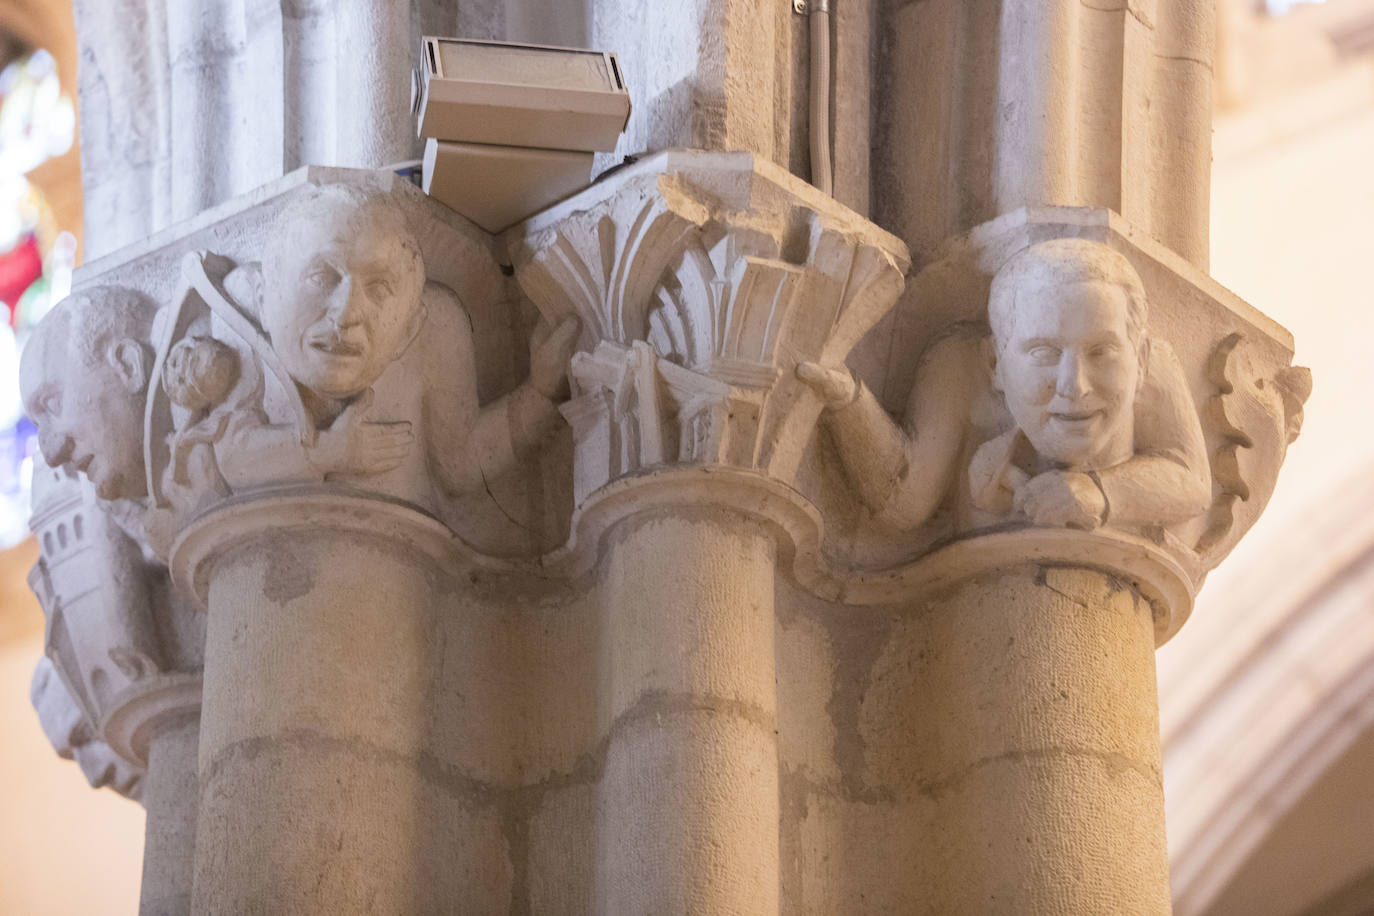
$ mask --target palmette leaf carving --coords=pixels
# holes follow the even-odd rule
[[[549,319],[575,310],[584,327],[579,405],[566,408],[592,476],[579,472],[579,499],[616,476],[607,462],[613,454],[623,467],[687,463],[728,464],[788,481],[795,474],[821,405],[793,371],[800,361],[822,358],[843,360],[861,337],[890,309],[903,287],[907,255],[898,243],[837,204],[831,210],[769,184],[765,207],[737,199],[740,175],[716,188],[717,176],[666,172],[630,181],[584,209],[574,210],[551,225],[508,237],[520,283]],[[625,379],[635,377],[634,411],[663,406],[662,417],[629,420]],[[653,378],[661,397],[650,399],[647,378]],[[748,181],[763,184],[757,173],[747,172]],[[593,445],[593,435],[616,437]],[[633,461],[624,451],[637,442]]]
[[[1269,500],[1288,447],[1301,432],[1304,405],[1312,390],[1311,371],[1304,367],[1289,366],[1266,378],[1256,369],[1246,337],[1237,331],[1221,340],[1208,363],[1208,377],[1218,390],[1207,406],[1209,419],[1221,435],[1222,443],[1212,458],[1212,470],[1219,491],[1209,524],[1195,548],[1207,568],[1223,559],[1259,517]]]

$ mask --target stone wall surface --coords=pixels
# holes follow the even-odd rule
[[[108,779],[150,808],[144,912],[868,913],[1157,913],[1169,910],[1153,650],[1183,626],[1199,586],[1263,511],[1310,388],[1287,333],[1206,276],[1203,131],[1206,48],[1182,47],[1208,4],[853,4],[835,16],[836,198],[800,180],[800,21],[788,6],[707,0],[663,7],[592,3],[581,20],[588,42],[617,49],[641,95],[620,152],[656,151],[494,237],[381,167],[412,149],[393,71],[415,28],[450,25],[454,10],[408,4],[345,15],[333,6],[147,8],[177,40],[168,118],[184,103],[206,126],[187,150],[161,120],[147,130],[170,150],[136,175],[99,167],[127,138],[90,148],[93,221],[166,166],[165,211],[131,210],[106,239],[141,239],[90,264],[26,349],[22,388],[52,472],[33,516],[45,550],[32,579],[49,615],[49,667],[34,695],[58,751],[108,762]],[[477,28],[539,31],[538,4],[517,2],[467,15]],[[158,98],[152,58],[108,68]],[[238,80],[284,86],[250,106]],[[1177,157],[1167,191],[1152,151]],[[360,168],[285,167],[329,156]],[[90,569],[113,583],[92,593]]]

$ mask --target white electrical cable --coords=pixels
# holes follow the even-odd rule
[[[833,170],[831,150],[831,112],[830,105],[831,85],[830,0],[811,0],[808,15],[810,30],[810,88],[809,107],[811,170],[813,185],[829,196],[833,193]]]

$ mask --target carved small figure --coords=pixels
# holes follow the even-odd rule
[[[223,436],[231,413],[227,410],[218,410],[239,380],[239,361],[237,353],[227,345],[211,337],[193,336],[178,341],[171,347],[163,363],[161,382],[170,400],[185,412],[169,439],[170,462],[164,473],[163,487],[173,504],[183,507],[200,502],[207,495],[224,496],[227,491],[214,460],[213,447]],[[203,493],[187,493],[188,489],[207,491]]]
[[[237,354],[225,344],[211,337],[195,336],[177,341],[170,350],[163,367],[161,380],[172,402],[190,412],[192,417],[189,425],[202,420],[209,409],[223,402],[237,380],[239,374]]]
[[[953,332],[932,345],[919,368],[903,431],[897,428],[871,395],[846,369],[805,363],[797,371],[825,403],[846,470],[875,516],[907,530],[926,522],[955,486],[962,468],[968,469],[961,505],[962,526],[991,524],[1017,515],[1040,526],[1154,528],[1175,524],[1201,515],[1211,500],[1211,480],[1200,421],[1176,358],[1166,345],[1148,340],[1146,295],[1138,274],[1123,255],[1102,244],[1080,239],[1061,239],[1034,244],[1008,261],[993,279],[989,308],[991,339]],[[978,426],[972,415],[990,386],[1004,401],[1011,427],[984,443],[970,438]]]

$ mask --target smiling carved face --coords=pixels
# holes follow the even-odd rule
[[[415,250],[369,211],[338,200],[318,209],[308,221],[297,221],[286,239],[288,246],[264,261],[262,315],[264,326],[287,371],[298,383],[324,397],[342,399],[354,396],[372,385],[407,346],[417,330],[424,279],[423,267]]]
[[[1096,280],[1049,285],[1024,291],[1017,302],[1009,339],[996,341],[995,386],[1003,392],[1011,416],[1040,455],[1063,466],[1086,470],[1110,467],[1131,457],[1134,450],[1134,403],[1141,377],[1141,349],[1129,338],[1127,293],[1120,285]]]

